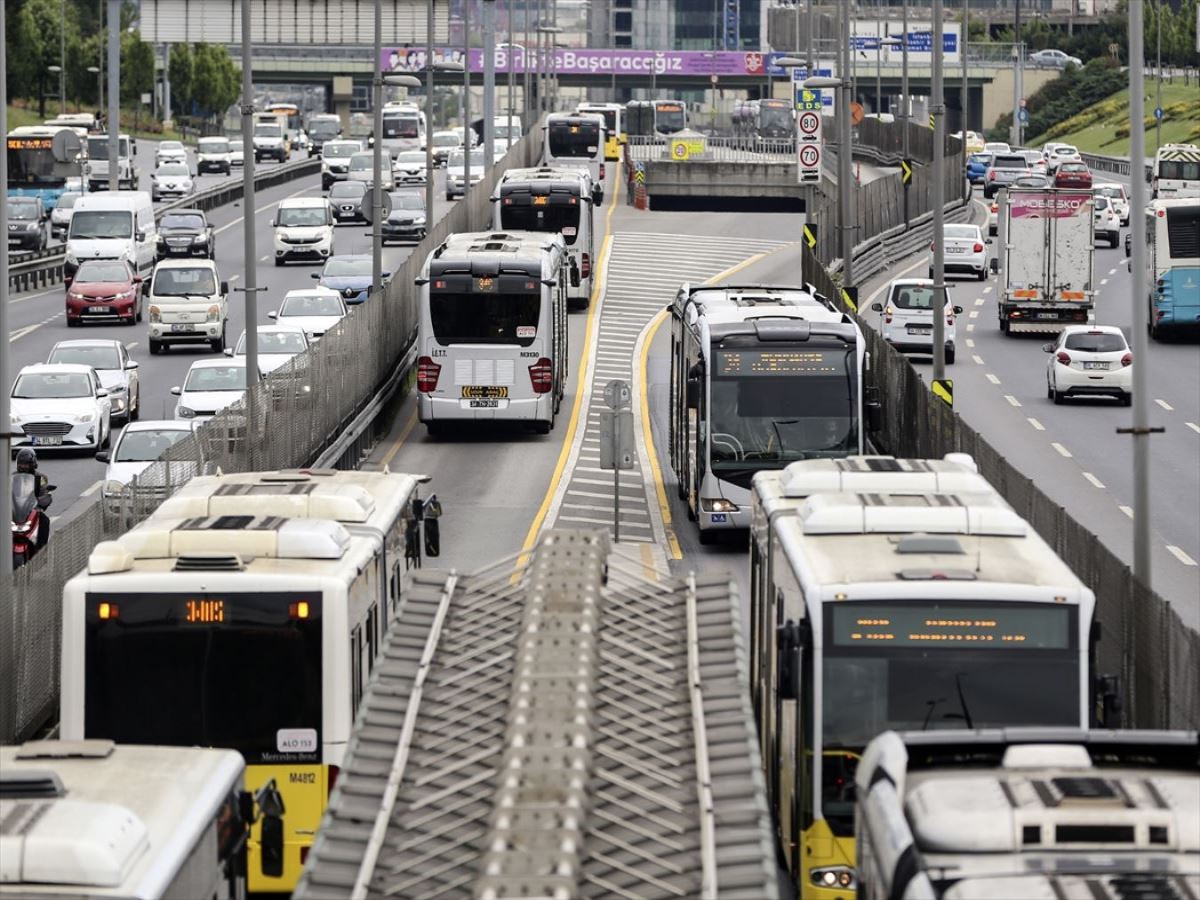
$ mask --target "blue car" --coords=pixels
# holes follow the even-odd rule
[[[343,255],[329,258],[319,273],[312,273],[312,277],[317,280],[320,286],[337,291],[348,305],[366,302],[372,281],[372,257],[368,255]],[[384,271],[381,276],[386,280],[390,275],[390,271]]]
[[[969,181],[973,184],[977,184],[982,183],[985,179],[987,170],[991,163],[992,153],[975,153],[968,158],[967,165],[967,174]]]

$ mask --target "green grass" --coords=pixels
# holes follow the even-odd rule
[[[1048,141],[1059,141],[1074,144],[1080,151],[1113,156],[1128,156],[1130,149],[1129,91],[1125,90],[1093,105],[1029,141],[1029,146],[1038,146]],[[1181,78],[1172,83],[1164,82],[1162,86],[1162,105],[1165,111],[1161,132],[1161,143],[1200,143],[1200,87],[1194,82],[1185,85]],[[1147,79],[1145,109],[1145,152],[1152,157],[1156,149],[1156,132],[1153,114],[1156,103],[1157,82]]]
[[[46,106],[46,116],[39,116],[36,102],[19,105],[8,105],[7,110],[7,125],[10,130],[16,127],[30,125],[37,125],[56,116],[59,110],[58,102],[48,100]],[[180,140],[180,135],[174,130],[160,131],[148,131],[146,126],[151,123],[148,109],[145,115],[139,116],[139,129],[132,135],[137,138],[146,138],[154,140]],[[134,120],[132,114],[123,112],[121,118],[123,131],[131,133]],[[68,113],[80,111],[68,102],[67,109]],[[82,111],[95,111],[84,108]]]

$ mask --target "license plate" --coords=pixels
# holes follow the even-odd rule
[[[910,326],[907,330],[909,334],[918,335],[929,335],[933,332],[931,327],[916,327]]]
[[[1038,313],[1036,317],[1040,320],[1054,320],[1058,318],[1058,314],[1053,312],[1042,312]]]
[[[1110,365],[1108,362],[1084,362],[1083,367],[1086,370],[1108,370]]]
[[[466,401],[467,408],[472,409],[495,409],[500,408],[501,400],[491,399],[473,399]]]
[[[63,436],[33,436],[31,439],[32,444],[39,446],[61,446],[63,443]]]
[[[465,399],[506,399],[508,396],[508,386],[503,386],[486,385],[484,386],[462,386],[462,397]]]
[[[185,333],[194,331],[194,326],[190,324],[171,324],[171,331],[177,333]]]
[[[946,252],[955,254],[962,253],[966,252],[965,248],[949,246],[945,248]]]
[[[109,314],[112,312],[112,308],[108,306],[94,306],[85,310],[89,313],[94,314]]]
[[[725,513],[711,513],[711,522],[714,524],[728,524],[728,515]]]

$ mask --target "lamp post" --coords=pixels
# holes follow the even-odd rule
[[[59,32],[60,30],[60,63],[58,69],[60,76],[60,115],[66,114],[65,75],[65,41],[66,19],[66,0],[61,0],[61,14]]]
[[[11,429],[10,402],[8,391],[4,389],[9,383],[8,367],[11,356],[8,320],[9,312],[8,286],[9,272],[8,255],[5,251],[0,257],[0,283],[5,284],[4,295],[0,300],[0,346],[4,347],[4,353],[0,355],[0,480],[7,490],[11,483],[11,441],[9,434]],[[7,590],[11,576],[11,531],[5,528],[0,549],[0,585]],[[0,72],[7,72],[7,41],[5,4],[0,3]],[[7,77],[0,77],[0,133],[7,135]],[[7,196],[8,175],[7,153],[0,155],[0,186]],[[0,231],[8,233],[8,210],[6,202],[0,209]],[[11,602],[6,595],[5,602]]]
[[[440,61],[435,64],[427,64],[424,71],[427,96],[427,115],[432,115],[432,108],[435,72],[458,73],[464,68],[460,63],[449,61]],[[432,218],[434,207],[434,164],[432,135],[430,131],[426,141],[426,187],[425,192],[427,225],[432,223]],[[406,84],[403,80],[403,76],[398,76],[395,83]],[[394,83],[389,76],[387,83]],[[432,60],[431,52],[426,60]]]
[[[483,0],[483,19],[482,26],[484,46],[483,101],[483,138],[485,167],[491,165],[494,155],[495,79],[495,0]]]
[[[539,35],[542,39],[543,59],[539,64],[539,71],[544,63],[546,68],[546,75],[542,82],[542,89],[539,93],[539,109],[549,112],[553,110],[552,99],[552,94],[556,86],[552,82],[557,73],[552,73],[551,68],[555,53],[555,35],[560,34],[562,30],[554,25],[540,22],[537,29]],[[545,98],[543,105],[542,100],[543,93]]]
[[[849,186],[852,180],[851,168],[850,83],[847,77],[807,77],[802,86],[809,89],[840,89],[837,111],[838,141],[838,251],[843,263],[843,285],[848,287],[853,285],[852,234],[856,227],[852,221],[851,190]],[[844,57],[849,55],[848,41],[844,41],[841,65],[844,73]],[[844,30],[843,37],[848,36]]]
[[[109,23],[107,49],[109,104],[109,190],[114,192],[119,189],[119,77],[120,55],[120,16],[121,0],[108,0],[108,19]]]
[[[933,243],[933,326],[932,332],[933,380],[945,379],[945,343],[944,228],[944,161],[945,103],[943,83],[942,0],[932,0],[932,46],[931,107],[934,133],[933,138],[931,195]]]
[[[63,66],[57,65],[49,65],[46,70],[52,74],[58,75],[60,90],[60,115],[65,114],[66,110],[65,97],[65,85],[64,70]]]
[[[805,75],[812,74],[807,69],[807,61],[795,56],[786,56],[776,59],[775,64],[789,73],[789,83],[788,87],[791,94],[790,102],[796,126],[793,137],[796,150],[797,174],[797,183],[801,182],[801,175],[799,117],[796,113],[796,93],[794,83],[794,69],[800,68],[805,70]],[[797,17],[800,10],[797,9]]]
[[[382,90],[384,85],[401,86],[408,88],[421,87],[421,80],[415,76],[406,74],[386,75],[377,70],[373,83],[374,124],[376,138],[373,143],[372,204],[372,283],[371,294],[378,297],[382,290],[382,239],[383,211],[382,180],[383,176],[382,165],[383,152],[382,131]],[[376,31],[376,60],[380,59],[380,48],[381,34]],[[374,0],[377,15],[376,24],[380,24],[380,0]],[[427,228],[432,210],[426,209]],[[427,167],[426,178],[432,179],[432,172]],[[427,143],[431,143],[432,139],[427,126]],[[433,113],[430,107],[427,111],[427,118]],[[427,101],[427,109],[432,103]]]

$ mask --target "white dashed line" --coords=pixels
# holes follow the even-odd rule
[[[1110,269],[1108,273],[1109,276],[1115,275],[1118,270],[1117,266],[1116,268],[1115,266],[1114,268]]]
[[[975,306],[980,306],[984,305],[985,301],[985,300],[981,298],[977,298],[974,302]]]
[[[972,322],[967,325],[967,331],[969,332],[973,332],[975,328],[975,326]]]
[[[976,355],[972,355],[973,362],[979,365],[984,365],[984,361],[980,356]]]
[[[1164,400],[1159,398],[1155,398],[1155,403],[1159,405],[1163,409],[1169,411],[1173,411],[1174,409],[1171,405]]]
[[[1184,551],[1180,548],[1174,545],[1166,545],[1166,549],[1181,562],[1184,566],[1197,566],[1197,562],[1193,559]]]
[[[1192,422],[1186,422],[1187,427],[1200,434],[1200,424]]]
[[[1016,397],[1012,395],[1005,395],[1005,398],[1010,405],[1014,407],[1021,407],[1022,405]]]
[[[979,313],[979,310],[971,310],[969,313],[969,317],[973,319],[978,317]]]
[[[1124,505],[1120,505],[1119,508],[1128,518],[1133,519],[1134,515],[1133,509],[1131,507]]]
[[[227,279],[229,283],[232,283],[240,278],[240,274],[234,274]]]
[[[1072,453],[1064,446],[1060,443],[1056,442],[1052,442],[1051,445],[1061,456],[1068,458],[1072,458]]]
[[[1099,283],[1101,287],[1102,286],[1106,285],[1108,282],[1108,278],[1102,278]]]
[[[99,489],[103,481],[98,480],[81,492],[80,496],[85,497],[89,496]]]
[[[982,292],[986,295],[991,293],[992,292],[992,288],[991,286],[988,286],[984,287]]]
[[[1031,424],[1032,427],[1039,431],[1044,431],[1045,429],[1044,425],[1037,419],[1032,417],[1027,417],[1027,421]]]
[[[260,262],[265,262],[269,261],[271,257],[269,255],[265,255],[261,257],[260,258]]]
[[[1095,476],[1091,473],[1086,471],[1082,473],[1083,477],[1091,483],[1095,487],[1099,489],[1105,489],[1105,485]]]
[[[131,341],[125,345],[126,351],[131,351],[137,346],[139,342],[135,341]]]
[[[973,349],[975,347],[975,343],[973,339],[966,339],[966,346]]]
[[[993,384],[998,385],[1001,383],[999,378],[993,374],[988,373],[984,376]]]

